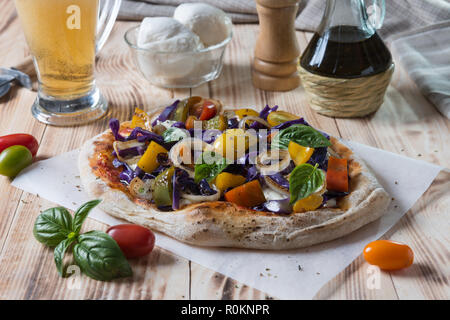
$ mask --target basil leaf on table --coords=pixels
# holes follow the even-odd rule
[[[82,271],[84,273],[91,278],[102,281],[106,281],[122,277],[127,277],[132,275],[132,271],[130,266],[120,248],[114,239],[104,232],[96,231],[91,231],[78,236],[78,242],[73,249],[73,254],[75,261]]]
[[[209,183],[228,166],[226,159],[213,152],[204,152],[200,158],[202,162],[195,164],[194,175],[194,182],[199,183],[202,179],[206,179]],[[207,161],[205,164],[205,158],[209,158],[215,161]]]
[[[298,166],[291,172],[289,180],[290,202],[291,205],[299,200],[307,197],[319,189],[323,184],[325,179],[325,175],[323,171],[317,168],[318,165],[314,166],[307,163]]]
[[[102,201],[100,200],[93,200],[83,204],[83,205],[79,207],[75,213],[75,214],[72,225],[72,229],[77,235],[80,231],[83,223],[90,211]]]
[[[75,236],[70,237],[62,241],[55,247],[54,252],[54,259],[59,275],[63,277],[65,276],[63,268],[63,260],[65,253],[72,243],[76,240]],[[73,232],[72,235],[76,235]]]
[[[272,147],[283,149],[287,149],[290,141],[297,143],[305,147],[309,147],[314,148],[331,146],[330,141],[321,133],[313,128],[312,127],[300,124],[296,124],[282,130],[275,136],[272,142]]]
[[[165,143],[176,142],[190,136],[189,132],[185,129],[175,127],[171,127],[169,128],[163,132],[162,136],[164,140]]]
[[[40,242],[51,247],[57,246],[61,241],[65,240],[72,231],[72,217],[68,210],[62,207],[57,207],[48,209],[41,213],[36,219],[33,230],[33,233],[36,239]]]

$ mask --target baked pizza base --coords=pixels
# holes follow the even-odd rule
[[[349,182],[350,194],[338,200],[338,208],[323,208],[302,213],[292,213],[288,215],[281,215],[268,212],[260,212],[237,206],[232,203],[221,201],[192,204],[176,211],[161,211],[148,201],[133,198],[115,177],[115,173],[108,170],[108,162],[103,169],[98,167],[99,150],[112,147],[112,131],[108,130],[86,142],[82,148],[79,158],[79,169],[82,182],[90,197],[103,199],[98,207],[112,216],[161,232],[178,240],[193,245],[215,247],[228,247],[277,250],[300,248],[332,240],[346,235],[379,218],[385,213],[391,198],[380,185],[365,163],[347,147],[335,138],[331,137],[331,149],[340,156],[349,159]]]

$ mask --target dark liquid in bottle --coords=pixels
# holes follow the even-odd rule
[[[392,63],[392,58],[390,53],[386,46],[377,33],[374,34],[369,37],[363,31],[357,27],[351,26],[337,26],[329,29],[321,36],[316,33],[311,40],[301,58],[300,63],[302,67],[310,72],[324,76],[340,78],[353,78],[369,76],[386,71]]]

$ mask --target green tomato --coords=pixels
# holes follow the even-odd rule
[[[158,175],[155,179],[153,183],[152,193],[154,201],[157,206],[168,206],[172,205],[172,193],[173,189],[172,183],[172,179],[174,172],[174,167],[170,167]]]
[[[23,169],[28,166],[32,163],[32,155],[30,151],[25,147],[21,145],[16,145],[7,148],[1,152],[0,157],[0,174],[6,176],[13,178]]]

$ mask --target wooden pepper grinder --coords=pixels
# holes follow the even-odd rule
[[[263,90],[276,91],[287,91],[296,88],[300,83],[300,78],[297,71],[297,68],[300,52],[296,37],[294,23],[300,0],[256,0],[260,28],[258,37],[255,48],[255,55],[252,70],[252,78],[254,86]]]

